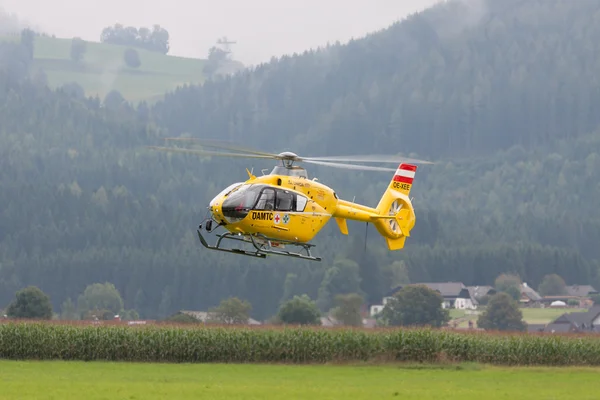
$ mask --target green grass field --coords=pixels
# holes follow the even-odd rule
[[[97,95],[102,99],[111,89],[116,89],[129,101],[136,102],[143,100],[152,101],[160,97],[166,92],[187,83],[199,84],[205,80],[202,71],[205,60],[170,56],[137,48],[142,65],[138,68],[131,68],[126,66],[123,60],[123,52],[128,47],[91,42],[87,42],[87,50],[82,61],[78,65],[70,59],[71,39],[67,39],[47,37],[36,37],[34,55],[36,67],[40,67],[46,72],[50,87],[54,88],[67,83],[76,82],[82,86],[88,95]],[[0,37],[0,40],[19,40],[18,37]]]
[[[586,312],[588,309],[576,308],[570,308],[566,309],[554,308],[538,309],[540,308],[522,308],[523,316],[524,320],[530,324],[546,324],[554,320],[563,314],[567,313],[578,312]]]
[[[597,388],[594,384],[600,369],[586,368],[502,368],[473,365],[436,367],[398,366],[293,366],[214,364],[149,364],[84,362],[30,362],[0,361],[0,399],[7,399],[159,399],[174,398],[179,399],[217,398],[236,399],[371,399],[391,398],[424,400],[482,398],[489,400],[502,399],[566,399],[589,400],[598,398]]]

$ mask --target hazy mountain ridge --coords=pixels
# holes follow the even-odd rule
[[[591,57],[597,52],[600,27],[595,21],[594,2],[586,0],[570,4],[558,1],[506,2],[496,1],[478,2],[486,6],[477,23],[462,24],[464,3],[450,3],[436,7],[363,39],[352,41],[346,46],[334,46],[266,64],[237,77],[176,92],[154,108],[156,118],[174,134],[186,132],[196,135],[226,135],[229,139],[257,141],[274,147],[292,146],[301,152],[344,153],[361,151],[388,152],[393,149],[432,158],[480,155],[519,144],[531,149],[552,139],[589,133],[597,127],[599,117],[592,107],[600,98],[595,72],[598,61]],[[577,124],[568,124],[569,115],[577,115]],[[544,19],[532,19],[543,10]],[[445,28],[449,22],[457,24],[455,29]],[[440,26],[440,35],[436,32],[434,23]]]

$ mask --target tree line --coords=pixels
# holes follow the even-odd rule
[[[13,319],[34,319],[49,320],[55,318],[66,320],[111,320],[117,318],[124,320],[134,320],[138,318],[136,310],[123,310],[123,302],[119,293],[112,283],[88,285],[75,304],[69,299],[63,303],[60,316],[55,314],[48,295],[37,287],[31,286],[17,291],[14,299],[6,309],[6,317]],[[447,326],[450,319],[449,310],[442,305],[444,300],[440,293],[423,285],[407,285],[391,297],[377,317],[378,326],[437,327]],[[489,298],[483,312],[478,319],[478,327],[493,330],[524,331],[527,326],[519,309],[517,301],[511,293],[516,287],[510,277],[501,276],[496,281],[496,286],[500,291]],[[193,311],[180,311],[163,319],[168,322],[196,324],[200,323],[234,325],[250,325],[252,306],[247,300],[231,297],[221,300],[219,305],[208,310],[205,318],[198,318]],[[281,304],[276,314],[266,322],[273,325],[322,325],[321,312],[315,301],[305,294],[300,296],[297,295]],[[334,326],[349,326],[360,327],[364,326],[362,312],[364,299],[357,293],[336,294],[335,305],[328,313]],[[550,277],[548,283],[553,282],[554,277]]]
[[[105,43],[129,46],[156,52],[163,54],[167,54],[170,50],[169,37],[169,32],[164,28],[157,24],[153,25],[151,29],[147,27],[142,27],[138,28],[131,26],[127,26],[117,23],[112,26],[105,27],[102,31],[100,37],[100,42]]]

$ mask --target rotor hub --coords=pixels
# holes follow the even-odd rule
[[[278,157],[280,157],[283,164],[286,168],[290,168],[293,164],[293,162],[298,160],[298,157],[296,153],[286,151],[278,154]]]

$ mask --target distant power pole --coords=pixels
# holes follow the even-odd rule
[[[238,43],[235,41],[229,41],[227,37],[225,36],[223,37],[218,39],[217,41],[217,45],[219,45],[224,52],[228,55],[231,54],[231,47],[230,45]]]

